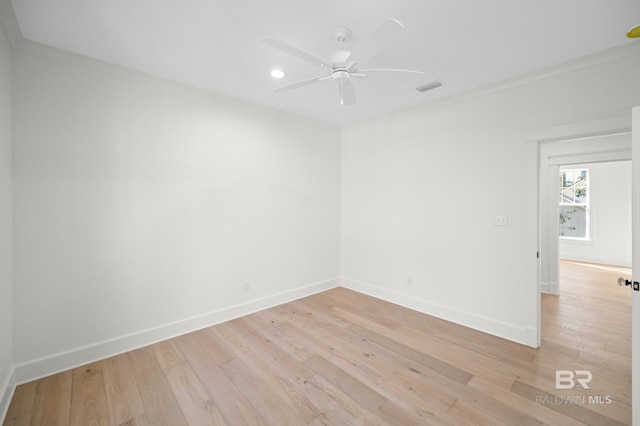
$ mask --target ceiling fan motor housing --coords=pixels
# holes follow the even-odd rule
[[[332,74],[333,81],[334,80],[346,80],[350,79],[351,75],[351,73],[347,70],[343,68],[339,68],[341,69],[335,69]]]

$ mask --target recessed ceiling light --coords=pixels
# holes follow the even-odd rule
[[[270,74],[273,78],[280,79],[284,77],[285,75],[284,71],[280,69],[273,69]]]

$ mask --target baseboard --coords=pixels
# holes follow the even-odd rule
[[[129,351],[230,320],[262,310],[305,297],[340,286],[400,305],[436,317],[533,347],[538,347],[537,333],[534,328],[520,327],[475,314],[458,310],[404,294],[392,291],[347,278],[335,278],[214,311],[208,313],[106,341],[100,342],[16,365],[3,391],[1,409],[7,410],[15,385],[24,383]]]
[[[540,291],[547,294],[558,295],[559,293],[559,287],[558,283],[553,283],[541,282],[540,285]]]
[[[566,260],[599,264],[608,265],[618,266],[630,268],[632,267],[631,263],[631,259],[610,258],[598,256],[594,256],[572,253],[563,253],[560,260]]]
[[[520,327],[483,316],[459,310],[405,294],[385,289],[369,284],[346,278],[341,278],[341,286],[374,297],[408,308],[483,332],[532,347],[538,347],[539,345],[536,329],[532,327]]]
[[[15,390],[15,368],[12,367],[4,381],[0,386],[0,423],[3,424],[5,420],[9,406]]]
[[[288,291],[243,303],[179,321],[117,338],[74,349],[17,365],[15,366],[14,383],[21,384],[129,351],[230,320],[262,310],[321,292],[339,286],[339,278],[335,278],[301,287]]]

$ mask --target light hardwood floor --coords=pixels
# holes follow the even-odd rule
[[[340,288],[326,292],[23,385],[16,390],[4,425],[263,425],[350,425],[357,424],[528,425],[631,424],[630,394],[630,289],[617,287],[615,279],[624,272],[605,266],[562,262],[561,297],[542,295],[542,348],[532,349]],[[555,370],[589,370],[593,376],[589,389],[555,390]]]

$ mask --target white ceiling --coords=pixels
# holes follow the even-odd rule
[[[13,7],[24,38],[219,93],[341,126],[346,126],[447,97],[634,41],[625,38],[626,31],[640,23],[640,0],[321,0],[13,0]],[[336,83],[329,81],[281,93],[274,93],[273,89],[282,85],[323,74],[321,69],[283,53],[260,41],[267,36],[272,36],[324,58],[339,47],[332,34],[336,26],[348,26],[352,32],[350,47],[389,17],[399,20],[405,28],[389,47],[361,67],[372,68],[403,68],[423,71],[425,75],[373,75],[356,81],[357,105],[340,107]],[[442,81],[443,87],[423,93],[414,88],[434,80]],[[282,80],[275,80],[268,74],[273,67],[281,67],[288,75]]]

